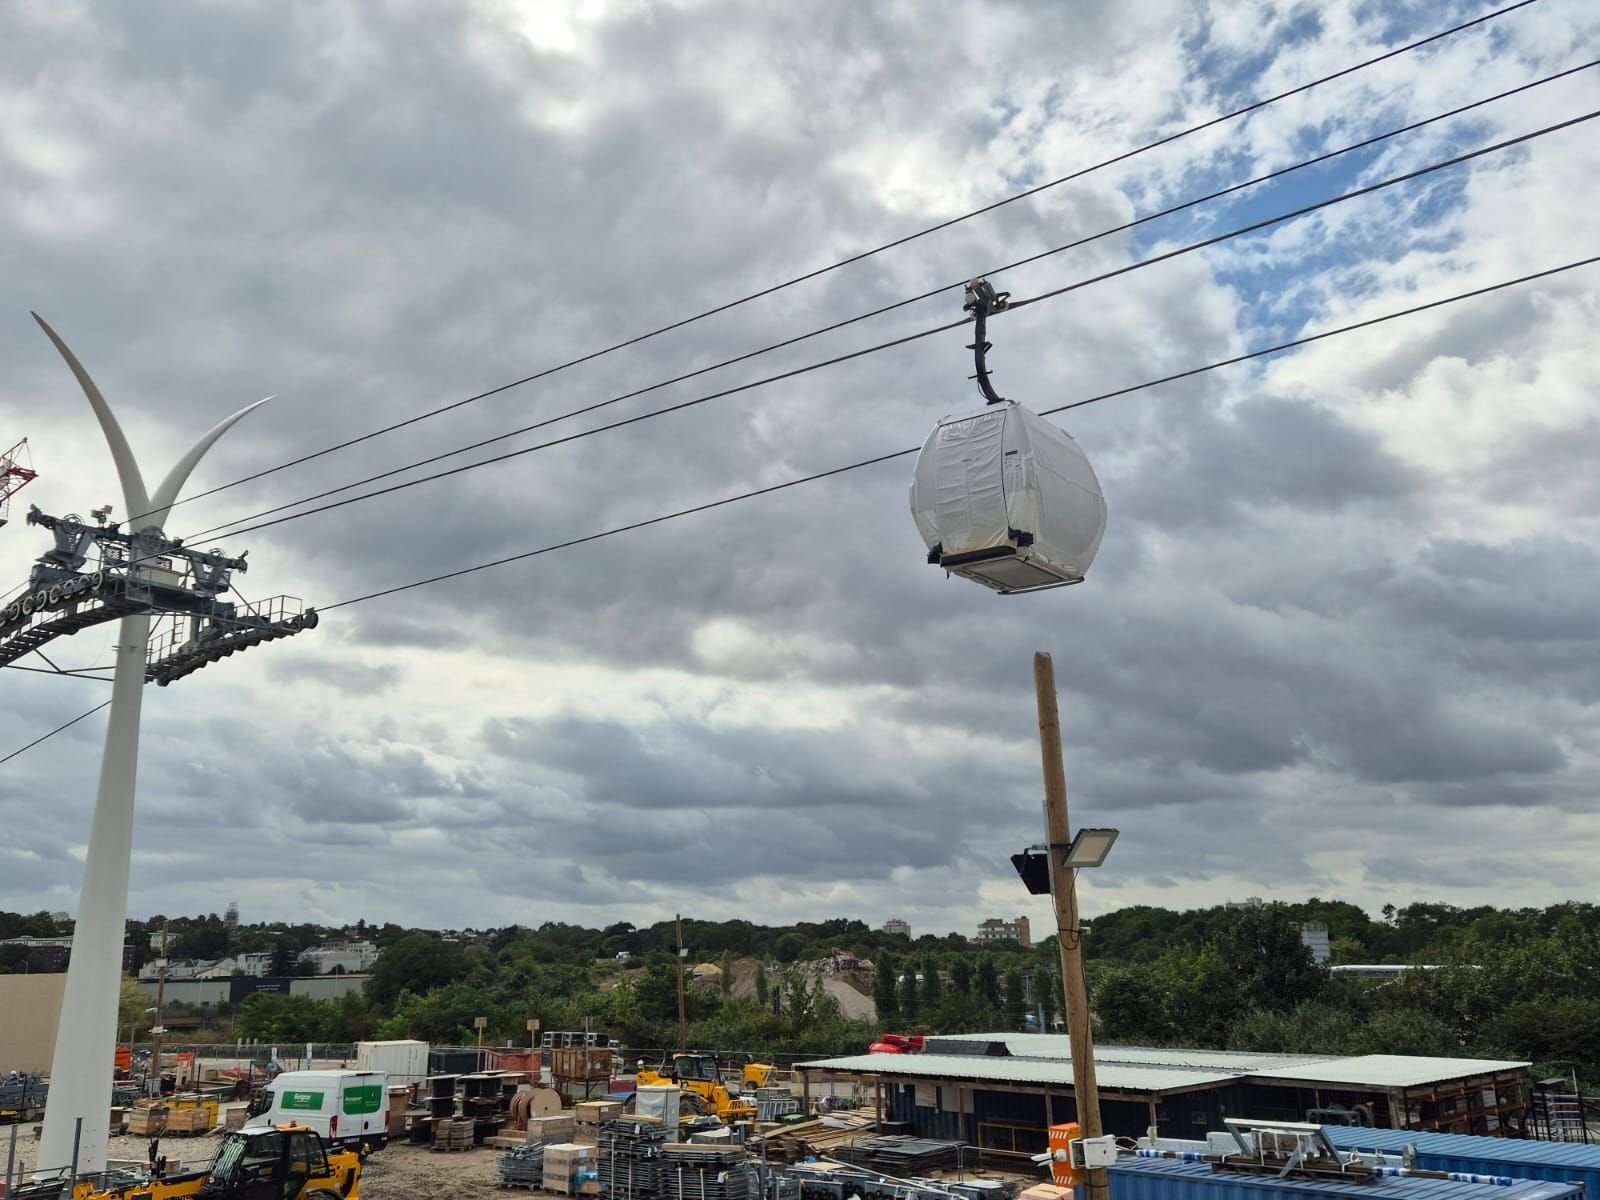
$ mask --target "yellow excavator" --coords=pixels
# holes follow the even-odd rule
[[[341,1150],[329,1153],[317,1131],[296,1124],[228,1132],[207,1170],[167,1174],[157,1171],[150,1178],[98,1188],[93,1180],[80,1180],[72,1189],[71,1200],[358,1200],[363,1157],[355,1150]],[[40,1181],[15,1190],[15,1200],[63,1196],[60,1181]]]
[[[636,1086],[676,1085],[687,1096],[695,1096],[695,1102],[707,1114],[713,1113],[728,1124],[754,1119],[757,1110],[755,1105],[731,1092],[725,1083],[715,1058],[710,1055],[687,1053],[673,1054],[664,1071],[641,1069],[636,1074]],[[765,1084],[772,1072],[771,1064],[749,1064],[743,1070],[739,1085],[750,1091]]]

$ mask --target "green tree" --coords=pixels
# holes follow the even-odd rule
[[[403,989],[423,993],[460,978],[467,968],[467,955],[460,944],[424,934],[411,934],[399,940],[383,951],[373,965],[366,987],[369,998],[386,1007],[391,1006]]]
[[[894,956],[886,949],[879,952],[875,965],[873,983],[876,1012],[879,1022],[890,1022],[899,1015],[899,1007],[896,980],[896,966]]]
[[[1012,968],[1005,974],[1005,1002],[1004,1009],[1006,1026],[1009,1030],[1018,1031],[1024,1029],[1027,1007],[1023,974],[1019,968]]]
[[[773,954],[780,963],[789,964],[799,960],[806,947],[805,939],[797,933],[791,932],[783,935],[774,943]]]
[[[943,998],[943,985],[940,976],[940,962],[936,956],[930,954],[925,956],[922,961],[923,981],[920,998],[922,1008],[926,1011],[937,1010]]]
[[[899,981],[898,1004],[899,1013],[908,1024],[916,1022],[919,1011],[919,993],[915,960],[908,959]]]
[[[997,1007],[999,1000],[999,982],[994,959],[988,954],[983,954],[979,959],[975,969],[973,985],[976,996],[987,1006]]]
[[[755,982],[755,995],[757,1005],[763,1009],[767,1006],[769,999],[768,968],[766,962],[760,961],[757,966]]]
[[[1237,982],[1237,994],[1245,1007],[1284,1013],[1305,1002],[1321,999],[1328,989],[1329,971],[1315,962],[1311,950],[1302,942],[1298,924],[1291,920],[1284,906],[1275,904],[1244,911],[1218,942],[1219,951],[1231,967]]]
[[[963,955],[955,958],[952,963],[951,970],[951,987],[957,993],[963,995],[970,995],[973,988],[973,967],[967,956]]]

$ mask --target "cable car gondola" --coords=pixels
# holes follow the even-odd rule
[[[995,394],[986,366],[985,318],[1005,308],[1007,297],[979,278],[968,285],[966,307],[975,313],[975,357],[979,387],[989,402],[983,410],[941,418],[918,455],[910,496],[912,514],[928,548],[928,562],[1006,595],[1081,583],[1098,550],[1105,527],[1107,505],[1087,457],[1068,433],[1018,404]]]

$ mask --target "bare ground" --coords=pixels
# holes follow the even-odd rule
[[[457,1152],[433,1151],[429,1146],[397,1142],[367,1157],[360,1185],[363,1200],[426,1200],[443,1195],[455,1197],[496,1197],[515,1200],[517,1193],[500,1189],[497,1161],[501,1151],[483,1148]],[[195,1168],[207,1166],[220,1144],[220,1133],[190,1137],[164,1136],[159,1151],[169,1159],[169,1170],[175,1170],[174,1160]],[[148,1161],[148,1138],[123,1136],[109,1139],[109,1157],[114,1160]],[[19,1138],[18,1149],[23,1152],[24,1140]]]

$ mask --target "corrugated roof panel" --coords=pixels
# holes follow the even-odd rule
[[[1508,1187],[1432,1179],[1390,1178],[1367,1182],[1278,1178],[1274,1176],[1214,1171],[1209,1164],[1172,1160],[1122,1158],[1108,1170],[1111,1200],[1190,1200],[1312,1200],[1316,1198],[1348,1197],[1352,1200],[1581,1200],[1581,1189],[1575,1184],[1520,1180]]]
[[[1327,1132],[1334,1145],[1341,1150],[1381,1152],[1398,1158],[1408,1144],[1417,1146],[1419,1166],[1425,1169],[1508,1175],[1530,1179],[1584,1182],[1589,1197],[1600,1197],[1600,1145],[1554,1142],[1396,1130],[1327,1127]]]
[[[1255,1072],[1282,1065],[1300,1065],[1334,1060],[1335,1056],[1173,1048],[1105,1044],[1095,1046],[1095,1063],[1119,1062],[1134,1065],[1187,1068],[1226,1069],[1241,1073]],[[954,1035],[949,1040],[968,1042],[1001,1042],[1013,1056],[1071,1060],[1070,1038],[1065,1035],[994,1032]],[[943,1038],[930,1038],[929,1047],[934,1049]]]
[[[1265,1078],[1320,1083],[1362,1085],[1381,1088],[1411,1087],[1471,1076],[1526,1069],[1531,1065],[1524,1061],[1516,1061],[1446,1058],[1372,1054],[1363,1056],[1330,1059],[1320,1063],[1257,1070],[1249,1073]]]
[[[942,1055],[925,1053],[908,1055],[878,1054],[860,1055],[795,1064],[800,1070],[821,1070],[876,1074],[888,1077],[935,1078],[1066,1086],[1073,1084],[1071,1063],[1038,1059],[966,1055]],[[1096,1057],[1097,1084],[1101,1090],[1145,1094],[1206,1086],[1232,1081],[1238,1072],[1177,1068],[1163,1068],[1102,1062]]]

